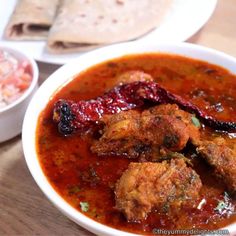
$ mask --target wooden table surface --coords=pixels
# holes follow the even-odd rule
[[[49,202],[34,181],[27,168],[24,158],[22,148],[21,137],[19,136],[7,142],[0,144],[0,235],[88,235],[93,235],[74,223],[66,217]],[[204,27],[191,38],[187,42],[203,45],[220,50],[236,57],[236,0],[219,0],[215,11],[210,19]],[[40,78],[41,82],[52,72],[58,67],[58,66],[39,63],[40,71]]]

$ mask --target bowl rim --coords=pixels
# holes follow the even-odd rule
[[[16,106],[23,101],[32,93],[34,89],[37,84],[39,76],[39,70],[36,61],[31,57],[19,50],[17,50],[7,46],[2,46],[0,43],[0,50],[2,50],[6,51],[10,53],[18,59],[19,56],[21,60],[22,59],[26,59],[29,63],[32,69],[32,80],[29,87],[25,90],[21,96],[14,101],[2,108],[0,108],[0,114],[5,112]]]
[[[73,60],[56,70],[40,87],[33,97],[29,104],[23,121],[22,140],[24,155],[27,165],[36,183],[49,200],[64,214],[73,221],[92,232],[101,235],[126,235],[124,236],[138,235],[129,232],[116,229],[100,223],[88,217],[74,208],[59,195],[50,183],[42,169],[36,151],[36,129],[38,116],[48,103],[49,99],[62,87],[71,81],[78,74],[88,68],[99,63],[121,57],[124,55],[141,54],[146,52],[161,53],[184,56],[195,59],[197,59],[221,66],[236,74],[236,58],[219,51],[202,46],[189,43],[149,43],[145,46],[143,42],[129,42],[112,45],[89,52]],[[236,233],[236,222],[223,228]],[[62,78],[64,73],[68,73],[68,76]],[[228,63],[226,67],[222,62],[222,59],[223,61]],[[42,102],[40,100],[44,94]],[[38,107],[36,105],[40,103]]]

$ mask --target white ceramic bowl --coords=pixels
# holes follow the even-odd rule
[[[38,86],[38,75],[39,77],[38,67],[35,61],[31,58],[25,54],[21,52],[11,48],[3,46],[2,47],[0,43],[0,49],[10,53],[19,60],[27,60],[29,63],[32,69],[33,76],[32,81],[28,89],[16,100],[5,107],[1,108],[0,109],[0,142],[2,142],[10,139],[21,133],[23,120],[25,113],[26,110],[30,100],[32,97]]]
[[[116,58],[125,55],[130,54],[150,52],[161,52],[177,54],[206,61],[215,64],[220,65],[236,74],[236,59],[225,54],[212,49],[185,43],[171,44],[167,44],[149,43],[145,44],[135,43],[125,43],[106,47],[87,53],[68,64],[63,66],[50,76],[41,86],[31,101],[27,110],[24,121],[22,139],[23,137],[23,146],[26,162],[35,180],[44,193],[54,205],[62,211],[68,217],[83,227],[99,235],[122,235],[127,236],[132,234],[117,230],[106,226],[92,220],[79,212],[62,199],[52,187],[45,176],[40,166],[40,164],[36,154],[35,143],[36,128],[39,114],[46,106],[50,98],[58,88],[69,81],[77,74],[93,65],[109,59]],[[236,224],[233,224],[227,227],[231,232],[236,232]]]

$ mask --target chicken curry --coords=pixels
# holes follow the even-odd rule
[[[236,178],[236,128],[235,124],[236,110],[236,76],[221,67],[197,60],[169,54],[143,54],[127,56],[99,64],[82,72],[55,93],[45,109],[41,113],[38,121],[36,142],[38,157],[44,172],[54,189],[70,204],[82,213],[98,222],[117,229],[140,234],[152,234],[157,229],[217,229],[236,222],[235,208]]]

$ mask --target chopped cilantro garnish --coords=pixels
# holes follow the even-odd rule
[[[219,212],[220,212],[224,210],[227,206],[227,204],[222,200],[223,201],[219,201],[217,207],[214,209]]]
[[[191,119],[193,121],[191,122],[195,125],[193,126],[200,127],[201,125],[201,124],[199,120],[197,120],[199,119],[194,116],[193,115]]]
[[[75,194],[81,191],[81,188],[78,186],[72,186],[68,188],[68,192],[70,195]]]
[[[232,203],[231,204],[229,196],[227,192],[224,192],[224,199],[219,201],[218,200],[218,204],[214,210],[218,212],[218,213],[222,215],[225,214],[229,215],[233,213],[234,211],[234,207]]]
[[[89,210],[89,206],[88,202],[80,202],[80,206],[82,211],[85,212],[87,212]]]

